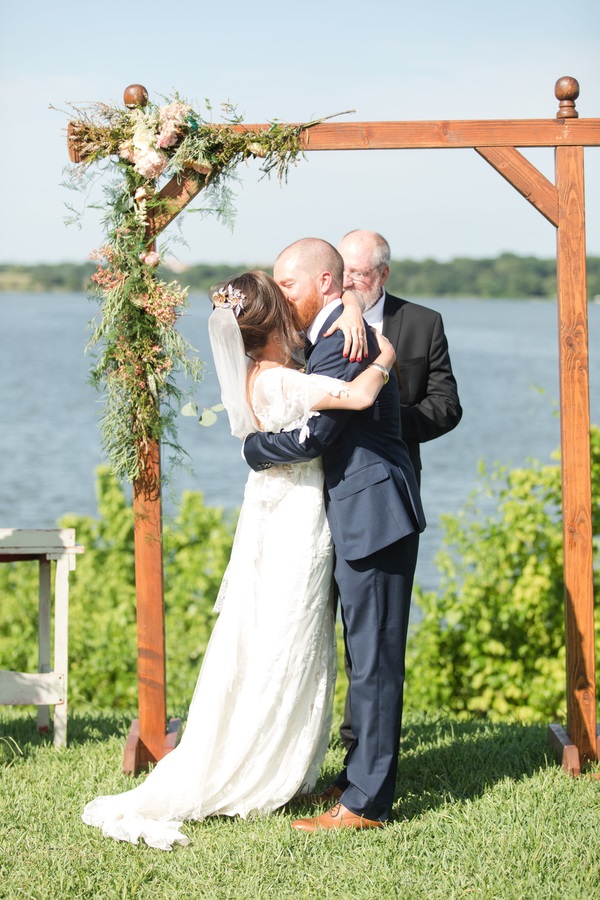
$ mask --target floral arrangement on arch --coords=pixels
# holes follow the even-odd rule
[[[103,448],[116,475],[132,481],[143,475],[145,453],[151,440],[170,446],[172,460],[180,461],[185,454],[177,439],[176,418],[183,396],[175,378],[178,372],[199,381],[203,365],[175,327],[187,304],[187,291],[176,281],[167,283],[156,275],[161,258],[151,236],[150,222],[168,208],[168,198],[161,197],[160,186],[171,178],[193,178],[204,188],[205,209],[229,223],[232,219],[232,194],[228,184],[236,165],[246,158],[259,157],[263,173],[275,172],[280,180],[286,180],[289,166],[301,153],[300,131],[316,122],[295,126],[272,122],[267,129],[256,131],[232,127],[242,123],[231,104],[223,104],[225,121],[216,124],[206,120],[176,94],[163,105],[113,107],[99,102],[81,107],[71,106],[77,117],[69,123],[69,139],[76,164],[70,171],[69,186],[88,190],[92,164],[105,160],[104,171],[109,168],[118,178],[105,189],[105,243],[90,256],[99,264],[91,282],[103,306],[88,346],[96,353],[90,380],[105,394],[101,424]]]

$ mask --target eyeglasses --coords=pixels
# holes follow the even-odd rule
[[[375,266],[370,269],[363,272],[348,270],[344,270],[344,277],[349,279],[353,281],[363,282],[367,281],[370,277],[380,266]]]

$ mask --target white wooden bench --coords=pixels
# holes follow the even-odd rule
[[[76,555],[84,551],[83,547],[75,543],[75,529],[28,530],[0,528],[0,563],[37,559],[39,563],[38,608],[38,674],[0,670],[0,705],[37,705],[38,730],[49,731],[49,706],[54,705],[54,727],[53,742],[55,747],[66,746],[67,724],[68,640],[68,606],[69,572],[75,569]],[[50,644],[52,606],[51,599],[51,561],[56,563],[54,601],[54,658],[52,668]]]

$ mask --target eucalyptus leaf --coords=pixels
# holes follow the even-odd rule
[[[185,416],[197,416],[199,412],[198,406],[194,401],[190,401],[181,408],[181,414]]]
[[[211,409],[205,409],[199,419],[199,424],[205,427],[213,426],[217,420],[217,416],[215,412]]]

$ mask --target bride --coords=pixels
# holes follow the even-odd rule
[[[314,460],[249,473],[229,564],[216,602],[220,613],[204,657],[189,712],[185,731],[178,746],[160,761],[140,785],[124,793],[96,798],[85,806],[83,822],[101,828],[105,836],[135,843],[141,838],[150,846],[165,850],[190,841],[179,829],[184,820],[200,820],[210,815],[247,816],[271,813],[297,794],[313,789],[327,748],[337,663],[333,613],[329,600],[332,575],[332,544],[324,509],[321,459]],[[302,342],[296,331],[292,308],[274,281],[261,271],[240,275],[214,293],[209,333],[223,400],[234,436],[241,438],[257,429],[277,431],[301,428],[309,435],[312,418],[322,409],[364,409],[374,402],[395,357],[392,346],[379,334],[380,357],[349,384],[326,376],[303,374],[293,360]]]

